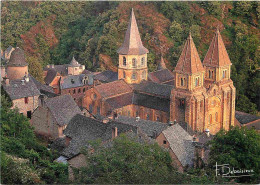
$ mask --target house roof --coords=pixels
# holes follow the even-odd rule
[[[170,99],[166,98],[163,98],[146,94],[135,92],[133,96],[133,100],[132,104],[142,106],[149,108],[158,110],[163,111],[168,113],[170,110]]]
[[[235,118],[242,124],[246,124],[257,120],[260,119],[260,117],[255,115],[250,114],[238,111],[235,111]]]
[[[53,81],[57,74],[57,71],[54,69],[48,69],[46,77],[45,76],[44,80],[47,85],[51,83]]]
[[[49,98],[46,101],[46,105],[49,109],[56,121],[59,126],[63,126],[69,123],[69,122],[76,114],[80,114],[81,113],[80,109],[77,105],[73,99],[70,95],[60,95],[60,96]]]
[[[140,55],[145,54],[149,52],[143,45],[141,40],[138,28],[135,17],[133,9],[132,10],[129,23],[128,26],[125,36],[124,41],[122,45],[117,51],[119,54],[128,55]]]
[[[70,158],[80,153],[81,148],[84,147],[88,147],[88,141],[93,141],[99,139],[102,141],[107,141],[112,139],[112,132],[113,128],[117,127],[118,131],[118,134],[124,133],[130,131],[138,132],[137,131],[137,127],[120,123],[114,121],[108,122],[110,123],[105,124],[97,120],[87,117],[78,114],[73,117],[64,131],[64,134],[72,139],[70,142],[69,146],[63,150],[62,155]]]
[[[132,88],[123,80],[118,80],[113,82],[102,84],[94,87],[100,93],[102,97],[107,98],[118,95],[127,93],[132,92]]]
[[[94,75],[94,79],[96,80],[100,80],[99,81],[107,83],[112,82],[118,80],[118,73],[116,72],[112,72],[114,71],[106,70],[108,71],[104,71],[100,73]]]
[[[253,121],[243,125],[243,126],[248,128],[249,129],[253,128],[259,131],[260,131],[260,119]]]
[[[152,81],[152,82],[159,83],[163,83],[167,82],[172,81],[174,80],[174,76],[172,72],[170,70],[166,69],[162,69],[154,72],[149,73],[148,75],[148,79]]]
[[[195,156],[194,151],[195,153],[195,148],[192,141],[193,138],[178,124],[174,124],[167,129],[163,131],[162,132],[169,143],[171,149],[174,153],[183,166],[192,166],[193,164],[193,160]]]
[[[60,83],[60,87],[61,89],[65,89],[79,87],[87,85],[93,85],[93,75],[89,74],[90,75],[81,74],[79,75],[72,75],[61,77]],[[86,84],[83,83],[83,78],[86,77],[88,78],[88,83]]]
[[[140,119],[137,122],[136,118],[129,117],[123,116],[117,116],[119,117],[115,120],[118,122],[134,126],[139,128],[148,136],[155,139],[162,131],[167,129],[169,126],[167,124],[159,122],[152,121]]]
[[[231,65],[231,61],[230,60],[227,52],[223,41],[221,36],[219,30],[217,29],[214,36],[207,53],[204,59],[203,64],[207,66],[214,66],[214,67],[218,66]]]
[[[81,66],[76,60],[74,57],[73,55],[73,57],[69,65],[69,66],[73,67],[77,67]]]
[[[128,93],[118,96],[110,98],[105,100],[106,104],[110,109],[111,111],[125,106],[133,104],[132,103],[133,93],[131,92],[129,93]]]
[[[18,99],[26,97],[31,97],[35,96],[40,95],[40,92],[32,79],[32,77],[29,77],[29,82],[25,82],[24,80],[24,85],[23,85],[21,80],[10,80],[9,85],[3,84],[3,87],[4,89],[10,97],[12,101],[13,100]]]
[[[36,80],[34,77],[29,74],[30,79],[32,80],[37,87],[40,92],[45,94],[46,92],[49,93],[54,93],[53,88],[51,86],[45,85]]]
[[[170,85],[156,83],[149,81],[143,81],[139,84],[133,84],[134,90],[134,91],[144,93],[151,95],[163,97],[168,98],[170,98],[172,88],[174,87]]]
[[[157,70],[160,70],[167,69],[167,68],[164,61],[163,57],[161,56],[160,62],[159,60],[157,67]]]
[[[180,57],[174,71],[187,74],[191,74],[200,72],[204,71],[204,69],[203,67],[198,53],[192,38],[190,34],[185,44]]]
[[[24,66],[28,66],[28,64],[25,59],[24,52],[23,50],[17,47],[11,54],[9,62],[8,62],[7,66],[18,66],[16,67],[20,66],[20,67]]]

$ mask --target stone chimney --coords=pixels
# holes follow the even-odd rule
[[[209,136],[210,138],[210,130],[207,128],[205,131],[205,132],[208,138]]]
[[[29,81],[29,78],[28,73],[25,73],[25,77],[24,78],[26,83],[30,82]]]
[[[112,129],[112,139],[116,138],[118,135],[118,131],[117,127],[116,127]]]
[[[138,115],[136,118],[136,121],[139,121],[140,119],[140,117]]]
[[[2,79],[4,80],[4,84],[7,86],[11,85],[10,84],[9,78],[5,77]]]
[[[25,80],[21,80],[21,84],[24,85],[25,85]]]

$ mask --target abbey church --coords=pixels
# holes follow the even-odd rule
[[[103,116],[116,115],[123,115],[143,119],[167,123],[172,123],[176,122],[184,124],[194,131],[202,132],[208,128],[212,134],[216,133],[222,128],[227,129],[234,125],[235,113],[235,88],[230,78],[231,68],[231,63],[222,39],[219,30],[216,31],[204,60],[202,63],[192,38],[191,34],[188,36],[182,52],[177,64],[173,72],[167,70],[162,58],[158,71],[152,73],[148,73],[147,58],[148,49],[143,46],[133,10],[132,11],[129,23],[122,46],[117,51],[119,55],[118,78],[117,80],[99,85],[87,90],[82,104],[91,114]]]

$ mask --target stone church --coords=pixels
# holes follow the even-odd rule
[[[147,58],[148,49],[143,46],[133,10],[132,11],[129,23],[122,46],[118,50],[119,57],[118,80],[108,83],[95,86],[87,91],[83,101],[83,105],[92,115],[108,116],[112,114],[117,114],[149,120],[167,123],[176,122],[186,124],[186,127],[199,132],[209,129],[213,135],[222,128],[227,129],[234,125],[235,113],[235,88],[230,78],[231,68],[231,62],[218,29],[214,36],[207,53],[202,63],[190,33],[187,39],[180,57],[174,71],[172,72],[166,69],[162,59],[160,65],[165,67],[158,69],[158,78],[165,78],[172,83],[167,83],[155,81],[154,74],[148,73]],[[153,75],[153,79],[148,77]]]

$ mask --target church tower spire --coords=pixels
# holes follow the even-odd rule
[[[198,53],[192,38],[191,34],[189,34],[189,35],[183,49],[180,57],[174,71],[175,73],[175,87],[183,89],[192,90],[197,87],[199,87],[203,86],[204,69],[202,64]]]
[[[217,29],[214,36],[207,53],[204,59],[203,64],[205,66],[206,70],[206,76],[205,80],[206,80],[208,85],[209,84],[215,82],[222,81],[220,80],[230,79],[230,66],[232,65],[227,52],[225,46],[218,28]]]
[[[133,9],[132,10],[127,30],[125,34],[125,36],[124,41],[122,45],[117,51],[119,55],[119,59],[118,76],[119,79],[124,79],[127,83],[131,84],[135,83],[139,83],[143,80],[147,80],[147,53],[149,53],[148,49],[145,48],[142,43],[136,20]]]
[[[167,69],[166,65],[165,64],[163,56],[161,54],[161,58],[159,62],[158,63],[157,70],[160,70]]]

